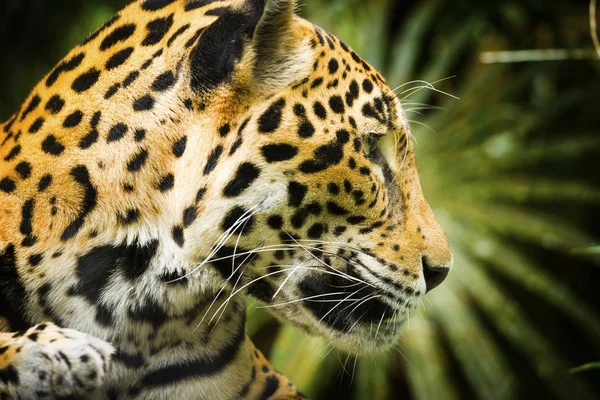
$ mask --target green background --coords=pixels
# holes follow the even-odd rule
[[[598,206],[600,202],[600,63],[590,40],[588,2],[528,0],[498,2],[427,0],[303,0],[298,12],[343,39],[383,73],[402,99],[416,140],[421,179],[427,197],[449,237],[455,256],[455,267],[448,281],[429,295],[412,317],[394,351],[357,359],[275,321],[253,303],[249,310],[249,332],[268,357],[314,399],[398,399],[502,399],[525,398],[574,399],[600,397],[600,330],[600,254]],[[114,0],[60,1],[40,0],[5,0],[0,6],[0,119],[6,119],[16,110],[31,88],[78,42],[128,2]],[[552,49],[568,50],[566,60],[496,64],[481,63],[482,52]],[[461,100],[433,90],[418,80],[427,82]],[[528,59],[545,53],[533,52],[524,54]]]

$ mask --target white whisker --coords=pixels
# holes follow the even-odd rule
[[[376,298],[383,297],[380,295],[374,295],[370,297],[369,297],[358,304],[350,311],[349,315],[352,315],[356,310],[359,307],[366,302]]]
[[[450,79],[454,78],[456,76],[449,76],[451,77],[444,78],[430,83],[423,81],[418,83],[424,83],[422,85],[408,89],[400,93],[399,95],[402,95],[406,93],[410,93],[402,98],[401,102],[415,93],[420,91],[424,89],[428,89],[455,99],[460,100],[459,98],[453,95],[443,91],[435,87],[434,85],[440,82]]]
[[[317,257],[313,254],[304,246],[298,243],[290,234],[286,232],[287,235],[296,243],[302,248],[312,257],[315,259],[320,263],[333,270],[344,275],[347,279],[352,280],[358,281],[367,285],[374,287],[373,285],[365,281],[363,281],[357,278],[340,271],[335,270],[335,269]],[[338,257],[340,256],[334,255]]]
[[[241,264],[237,269],[233,270],[231,275],[224,282],[221,286],[219,290],[214,297],[213,300],[207,309],[204,315],[200,321],[197,325],[195,329],[199,328],[214,305],[216,301],[225,288],[228,283],[238,269],[242,267],[246,261],[250,256],[248,256]],[[239,225],[238,222],[242,221],[246,215],[250,212],[255,209],[255,207],[244,214],[227,230],[224,232],[229,232],[231,229],[231,234],[228,236],[231,237]],[[189,275],[198,269],[208,261],[223,245],[221,243],[217,250],[213,250],[205,260],[195,269],[185,276]],[[244,227],[247,222],[254,214],[251,214],[250,217],[244,220]],[[240,234],[243,232],[243,228]],[[226,239],[222,243],[225,243]],[[239,235],[238,238],[239,241]],[[213,316],[214,319],[214,313]]]
[[[198,270],[203,266],[212,261],[211,259],[224,245],[233,235],[238,227],[243,224],[247,222],[255,213],[254,211],[259,207],[257,205],[251,209],[247,211],[229,228],[217,239],[217,243],[213,245],[213,249],[209,255],[196,267],[186,274],[168,283],[170,283],[187,278],[192,274]]]
[[[354,356],[354,363],[352,373],[351,380],[350,384],[352,384],[356,368],[357,360],[358,360],[358,356]]]
[[[401,355],[407,362],[409,365],[411,364],[409,360],[400,349],[397,344],[393,344],[393,346]]]
[[[299,299],[285,302],[266,306],[259,306],[256,308],[263,308],[263,309],[279,307],[287,305],[305,301],[329,296],[338,295],[344,294],[344,292],[335,292],[333,293],[328,293],[316,295]],[[336,302],[339,300],[323,300],[325,301],[320,301],[323,302]]]
[[[366,310],[354,323],[348,330],[348,333],[350,333],[354,328],[361,320],[367,312]]]
[[[377,338],[378,334],[379,331],[383,320],[385,316],[386,312],[384,311],[378,325],[375,335],[375,339]]]
[[[362,288],[352,293],[342,300],[338,301],[340,302],[319,319],[319,323],[320,323],[331,313],[345,301],[350,298],[357,293],[364,289],[365,288]]]
[[[367,294],[367,295],[359,299],[353,299],[353,302],[338,312],[338,317],[334,320],[334,324],[341,317],[343,312],[357,303],[360,302],[348,315],[352,315],[353,313],[356,309],[358,307],[365,302],[370,300],[375,297],[370,297],[373,295],[371,294]],[[324,316],[320,321],[325,317],[326,316]],[[332,309],[330,312],[333,311]],[[356,293],[359,291],[355,292]]]
[[[249,282],[231,294],[226,301],[228,301],[229,300],[249,286],[256,282],[271,276],[284,272],[286,271],[281,270],[279,271],[275,271],[263,276],[261,276]],[[222,304],[216,312],[218,312],[223,306]],[[212,322],[212,318],[209,322],[209,323]]]
[[[323,355],[318,359],[316,363],[317,365],[321,362],[333,351],[334,347],[330,344],[329,343],[326,347],[326,348],[329,347],[331,348]]]
[[[230,277],[234,276],[234,275],[246,262],[252,256],[248,255],[236,269],[235,265],[235,261],[237,249],[243,232],[247,224],[249,219],[247,219],[244,223],[238,235],[234,248],[232,260],[232,271]],[[227,309],[229,303],[229,299],[225,302],[226,306],[223,309],[217,321],[213,326],[213,332],[216,327]],[[233,286],[232,292],[233,290],[234,292],[243,275],[246,269],[245,267],[244,270],[239,274],[237,279]],[[225,283],[226,286],[230,278],[228,278]]]

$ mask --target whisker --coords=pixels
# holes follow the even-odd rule
[[[361,248],[355,245],[346,242],[326,241],[317,240],[305,239],[299,239],[301,240],[297,240],[294,242],[301,243],[312,243],[316,245],[328,245],[337,246],[341,248],[351,249],[362,253],[362,252]]]
[[[258,306],[257,308],[265,309],[279,307],[287,305],[314,299],[319,298],[336,295],[344,294],[344,292],[335,292],[333,293],[329,293],[317,295],[312,296],[299,299],[277,304],[265,306]],[[339,300],[323,300],[319,302],[336,302]],[[320,301],[316,301],[314,302],[318,302]]]
[[[335,270],[335,269],[326,263],[322,260],[321,260],[305,248],[305,246],[300,245],[290,234],[286,232],[287,235],[293,240],[301,247],[305,249],[308,254],[315,259],[320,263],[324,265],[328,268]],[[374,287],[373,285],[367,282],[361,280],[357,278],[347,274],[341,271],[336,271],[344,275],[347,279],[352,280],[356,280],[367,285]],[[340,256],[334,255],[338,258]]]
[[[319,244],[326,245],[331,245],[339,247],[342,249],[347,249],[355,251],[355,252],[371,258],[373,256],[365,252],[359,247],[343,242],[319,241],[313,240],[299,240],[299,242],[311,242],[318,246]],[[338,254],[321,249],[317,248],[311,248],[322,252],[331,256],[344,259]]]
[[[320,323],[331,313],[338,307],[346,300],[350,298],[357,293],[363,290],[365,288],[362,288],[352,293],[348,296],[342,300],[338,301],[340,302],[319,319],[319,323]]]
[[[351,315],[356,311],[356,309],[366,302],[376,298],[379,298],[383,296],[379,295],[373,295],[373,296],[366,299],[361,302],[355,306],[355,308],[348,314]]]
[[[443,81],[454,78],[456,76],[451,76],[433,82],[431,83],[423,81],[423,85],[408,89],[404,91],[399,94],[400,95],[410,92],[410,93],[401,99],[401,102],[415,93],[419,91],[424,89],[428,89],[455,99],[460,100],[459,98],[453,95],[443,91],[435,87],[434,85]]]
[[[432,132],[436,134],[438,133],[433,128],[426,124],[422,122],[414,120],[409,120],[410,123],[422,126],[426,128]],[[416,138],[415,141],[416,143]]]
[[[330,349],[323,355],[317,360],[316,365],[317,365],[323,361],[334,349],[334,347],[330,344],[329,343],[326,347],[326,348],[329,347]]]
[[[363,283],[358,282],[357,283],[346,285],[333,285],[329,284],[330,287],[340,289],[345,289],[355,287],[362,284]]]
[[[239,267],[235,268],[235,262],[236,254],[240,239],[243,232],[249,220],[246,220],[239,233],[234,248],[232,262],[232,269],[231,276],[233,276],[240,267],[245,264],[248,259],[253,256],[248,255],[244,260]],[[217,321],[213,326],[212,332],[216,327],[227,309],[229,303],[229,299],[225,302],[226,306],[223,309]],[[246,269],[245,267],[243,272],[238,275],[238,277],[233,287],[232,291],[236,291],[235,290],[243,275]],[[224,285],[226,285],[230,279],[229,277],[225,282]]]
[[[406,86],[413,84],[420,84],[429,85],[437,83],[438,81],[431,83],[428,82],[423,80],[414,80],[405,83],[398,86],[390,92],[396,93],[395,92],[398,90]],[[447,79],[449,78],[444,78]]]
[[[248,255],[244,260],[232,273],[224,282],[221,286],[219,290],[214,297],[213,300],[207,309],[204,315],[198,324],[196,329],[200,326],[221,294],[231,279],[235,274],[245,263],[252,255]],[[235,290],[235,287],[241,278],[243,274],[239,274],[238,278],[234,287],[233,290]],[[229,299],[223,304],[228,305]],[[216,314],[218,310],[213,314],[213,319]],[[213,329],[214,331],[214,326]]]
[[[348,333],[350,333],[354,328],[361,320],[367,312],[366,310],[354,323],[348,330]]]
[[[248,223],[249,219],[246,219],[238,235],[238,237],[235,244],[232,256],[231,271],[231,273],[232,277],[239,268],[235,268],[235,262],[237,251],[242,234]],[[238,278],[235,284],[234,285],[233,289],[234,291],[243,273],[239,274]],[[240,266],[244,264],[252,255],[248,255],[241,264]]]
[[[250,254],[241,264],[239,267],[233,270],[231,275],[225,281],[221,286],[219,290],[214,297],[213,300],[207,309],[204,315],[198,324],[195,329],[199,328],[214,305],[220,295],[223,291],[230,280],[234,275],[236,271],[243,266],[250,256]],[[234,223],[230,229],[231,229],[245,216],[242,216]],[[196,270],[200,268],[211,256],[210,254],[202,264],[195,269]],[[244,222],[244,227],[247,222],[249,218]],[[242,231],[243,233],[243,228],[240,234],[240,236]],[[193,271],[189,273],[193,273]],[[214,313],[213,316],[214,319]],[[238,238],[239,240],[239,235]],[[211,253],[212,254],[215,252]],[[240,276],[241,278],[241,273]]]
[[[433,106],[423,106],[421,107],[405,108],[404,110],[406,114],[411,113],[415,113],[422,116],[424,115],[424,113],[420,111],[436,110],[440,110],[444,108]]]
[[[172,281],[173,282],[187,278],[192,274],[197,271],[203,266],[210,262],[212,257],[216,254],[233,235],[238,227],[242,224],[246,222],[253,216],[257,213],[255,211],[258,207],[257,205],[246,212],[229,228],[217,239],[217,243],[213,245],[213,249],[209,255],[196,267],[194,268],[188,273]]]
[[[352,384],[355,373],[357,361],[358,360],[358,356],[354,356],[354,364],[353,366],[351,380],[350,384]]]
[[[226,301],[228,301],[229,300],[249,286],[260,280],[265,279],[270,276],[272,276],[286,271],[281,270],[279,271],[275,271],[265,275],[259,277],[249,282],[241,287],[230,295]],[[223,306],[222,304],[217,311],[218,312]],[[209,323],[212,322],[212,318],[209,322]]]
[[[334,324],[341,317],[343,312],[357,303],[360,302],[348,315],[352,315],[355,310],[362,304],[367,301],[368,301],[374,297],[369,297],[373,294],[369,294],[359,299],[353,300],[355,301],[341,310],[337,312],[338,317],[334,320]],[[320,320],[321,321],[325,316]],[[330,312],[334,310],[332,308],[332,310]],[[359,291],[355,292],[356,293]]]
[[[346,370],[346,366],[348,362],[351,355],[348,353],[345,361],[343,366],[342,367],[343,370],[345,374],[349,374],[350,373]]]
[[[279,286],[272,297],[273,300],[279,293],[282,289],[285,284],[286,283],[287,283],[292,276],[302,264],[298,264],[298,265],[293,267],[291,271],[285,278]]]
[[[285,269],[288,270],[292,270],[296,268],[301,269],[312,270],[317,271],[321,273],[327,274],[343,278],[346,278],[346,276],[339,273],[338,272],[338,271],[334,269],[330,271],[326,269],[321,269],[320,267],[310,266],[298,266],[296,267],[292,267]],[[339,286],[329,285],[332,287],[339,288],[352,287],[360,284],[364,284],[363,282],[359,282],[357,283],[352,285],[344,286]]]
[[[409,365],[411,364],[409,360],[400,349],[397,344],[393,344],[393,346],[399,353],[407,362]]]
[[[381,325],[386,313],[386,311],[384,311],[378,325],[375,335],[375,339],[377,338],[379,330],[380,330]]]

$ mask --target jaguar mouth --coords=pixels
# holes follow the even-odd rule
[[[377,287],[358,284],[348,284],[348,280],[337,278],[327,279],[323,276],[307,277],[299,283],[298,288],[302,297],[304,307],[308,310],[322,323],[335,330],[346,333],[351,331],[356,324],[368,324],[377,323],[387,315],[391,317],[394,313],[393,308],[382,299],[383,295]],[[343,282],[332,282],[337,280]]]
[[[354,353],[366,353],[391,346],[397,340],[410,306],[409,300],[401,299],[398,295],[364,281],[359,282],[351,276],[344,276],[322,273],[303,278],[297,285],[302,301],[302,305],[312,316],[317,322],[317,329],[325,333],[326,338],[332,341],[340,347]]]
[[[317,253],[313,259],[298,257],[289,265],[286,277],[279,277],[270,285],[261,280],[251,286],[249,294],[266,303],[265,307],[276,316],[290,322],[310,334],[317,334],[335,346],[351,353],[366,354],[390,348],[396,343],[409,312],[419,300],[422,292],[415,287],[415,282],[383,275],[384,271],[376,271],[357,258],[338,257],[333,259],[321,259]],[[314,258],[318,258],[321,263],[315,263]]]

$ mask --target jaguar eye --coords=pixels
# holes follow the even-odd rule
[[[370,133],[372,134],[367,135],[364,140],[363,143],[364,151],[367,157],[371,155],[375,152],[379,143],[379,139],[380,139],[382,135],[380,134]]]

